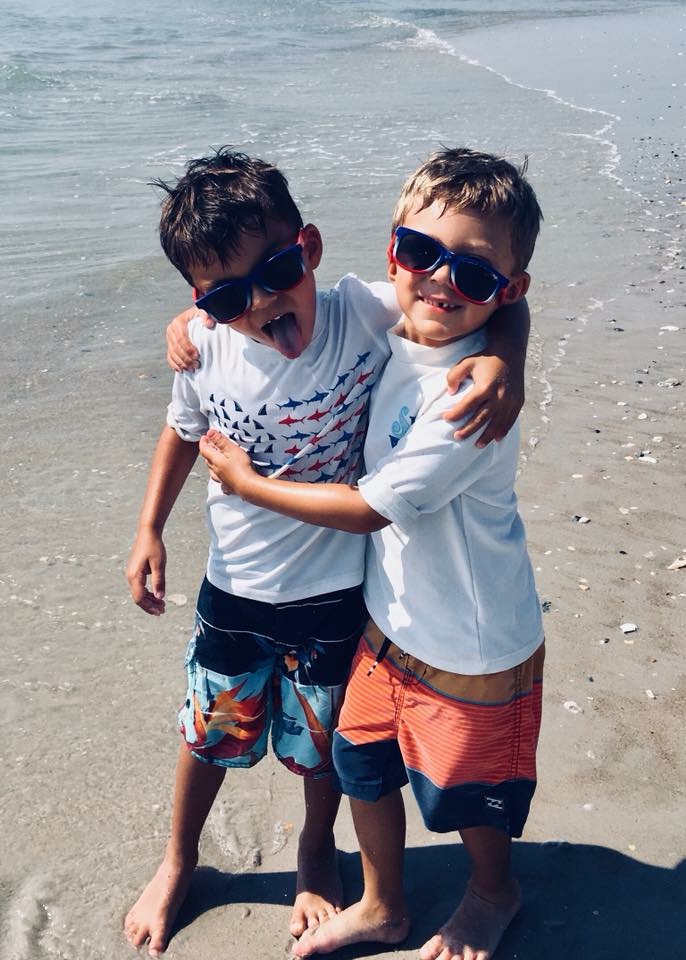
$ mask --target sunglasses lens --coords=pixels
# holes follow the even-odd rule
[[[441,257],[441,248],[430,238],[418,233],[408,233],[398,238],[395,248],[394,257],[401,266],[411,271],[430,271]]]
[[[498,280],[487,268],[476,263],[463,260],[454,264],[452,271],[452,280],[454,285],[461,294],[468,299],[480,303],[486,303],[495,295],[499,287]]]
[[[282,291],[293,287],[303,278],[305,271],[302,256],[302,249],[299,245],[295,245],[269,259],[260,272],[259,283],[271,291]]]
[[[242,283],[226,285],[213,291],[196,301],[198,305],[208,312],[216,321],[225,323],[235,319],[242,315],[249,308],[248,290]]]

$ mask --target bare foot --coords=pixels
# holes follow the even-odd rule
[[[495,899],[487,899],[477,893],[470,885],[457,909],[439,931],[420,950],[420,960],[491,960],[494,953],[505,931],[521,907],[521,891],[515,878]]]
[[[294,946],[292,955],[296,957],[308,957],[314,954],[326,954],[353,943],[370,942],[379,942],[394,945],[403,941],[408,935],[410,924],[406,916],[393,917],[383,905],[374,907],[361,901],[352,905],[315,929],[307,931]]]
[[[181,861],[165,857],[155,874],[125,918],[124,929],[128,941],[137,949],[148,941],[148,952],[150,956],[157,957],[166,950],[172,927],[181,906],[187,894],[196,864],[195,860]]]
[[[335,916],[341,911],[343,899],[343,890],[338,866],[337,853],[332,836],[327,849],[310,849],[305,837],[301,834],[298,850],[298,868],[296,888],[296,896],[289,925],[290,934],[298,939],[306,930],[313,928]]]

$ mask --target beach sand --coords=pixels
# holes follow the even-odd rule
[[[683,520],[684,324],[685,275],[677,264],[663,286],[663,273],[615,292],[614,303],[587,311],[572,287],[565,314],[534,316],[519,496],[545,613],[548,653],[538,789],[524,839],[516,843],[516,863],[526,891],[525,907],[506,938],[497,958],[570,957],[621,958],[639,947],[648,956],[678,942],[683,956],[684,862],[684,610],[686,569],[668,569],[686,550]],[[6,528],[13,543],[12,573],[2,578],[2,603],[8,650],[3,671],[3,957],[7,960],[125,958],[132,955],[120,932],[122,917],[161,857],[169,821],[172,775],[177,745],[173,715],[183,687],[180,666],[205,552],[202,469],[197,468],[168,527],[168,611],[162,621],[145,617],[127,598],[122,571],[170,377],[159,363],[135,363],[136,343],[119,348],[116,376],[100,353],[74,357],[74,389],[63,399],[59,418],[75,427],[35,446],[34,408],[17,403],[12,425],[14,458],[4,479],[4,502],[15,504]],[[302,817],[299,782],[270,758],[250,773],[229,775],[204,835],[200,869],[169,949],[171,958],[284,956],[289,948],[287,925],[294,886],[296,841]],[[408,796],[407,883],[415,921],[408,941],[390,955],[409,958],[451,911],[467,878],[467,860],[452,836],[427,835]],[[359,861],[346,807],[337,826],[348,899],[359,892]],[[50,417],[50,385],[37,381],[32,393]],[[373,948],[343,951],[341,957],[386,956]],[[82,396],[102,398],[84,418]],[[171,316],[174,304],[162,301],[156,308]],[[625,635],[619,626],[629,621],[639,628]]]
[[[686,200],[683,183],[669,182],[648,220],[641,201],[608,178],[604,190],[625,207],[626,234],[603,233],[603,207],[590,205],[561,239],[548,218],[541,244],[554,244],[570,273],[569,283],[532,289],[533,328],[529,354],[519,494],[546,625],[547,659],[538,788],[524,838],[515,844],[515,863],[525,890],[525,906],[499,949],[496,960],[624,960],[628,955],[686,957],[686,803],[685,698],[686,568],[670,569],[686,552],[684,469],[686,386],[686,271],[681,257]],[[161,620],[147,617],[130,602],[123,575],[151,453],[166,407],[171,377],[162,360],[162,323],[185,302],[186,292],[157,259],[120,287],[98,290],[111,306],[109,321],[95,322],[87,291],[69,313],[16,318],[16,343],[35,336],[35,319],[44,323],[27,370],[6,344],[4,460],[0,494],[5,505],[0,602],[3,629],[1,789],[0,956],[5,960],[124,960],[134,955],[121,932],[122,919],[161,859],[167,833],[176,750],[175,711],[183,691],[182,659],[207,549],[203,515],[205,468],[196,467],[168,525],[168,611]],[[296,844],[302,813],[299,782],[270,757],[253,771],[229,774],[203,836],[199,869],[169,948],[171,960],[282,958],[291,950],[287,926],[294,891]],[[418,948],[452,912],[467,879],[468,865],[455,836],[428,835],[408,794],[407,887],[414,921],[409,939],[397,949],[348,948],[337,957],[416,957]],[[336,828],[348,901],[360,894],[359,858],[345,802]],[[579,265],[593,244],[599,260],[592,285]],[[604,268],[608,296],[597,296]]]

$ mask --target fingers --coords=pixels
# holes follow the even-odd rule
[[[500,441],[506,436],[514,422],[514,418],[506,420],[501,416],[493,416],[487,423],[486,428],[476,442],[476,446],[482,448],[486,446],[492,441]]]
[[[188,337],[188,324],[193,317],[199,316],[206,327],[212,330],[216,325],[214,319],[204,311],[192,307],[177,315],[168,326],[166,331],[167,347],[167,361],[171,368],[177,372],[199,368],[199,352]]]
[[[449,393],[455,393],[464,380],[470,375],[474,366],[474,357],[466,357],[450,369],[446,377]],[[456,419],[452,417],[448,419]]]
[[[147,613],[153,616],[161,616],[165,611],[165,604],[164,599],[158,598],[152,593],[146,589],[144,597],[140,601],[136,601],[138,606]]]
[[[159,578],[157,584],[157,589],[153,588],[155,592],[150,592],[147,588],[147,574],[145,570],[127,570],[127,577],[132,598],[136,604],[147,613],[154,616],[160,616],[165,611],[164,594],[164,574],[162,576],[160,596],[156,595],[159,588]]]
[[[152,592],[156,600],[160,601],[164,600],[166,586],[165,577],[165,568],[164,564],[158,564],[154,559],[151,565],[151,582]]]
[[[179,373],[186,370],[190,371],[199,368],[199,353],[189,339],[172,343],[168,339],[167,360],[168,364],[175,372]]]
[[[199,446],[199,451],[209,468],[211,473],[213,472],[218,456],[221,456],[220,452],[206,436],[200,439]],[[213,475],[212,479],[220,479]]]
[[[455,439],[462,440],[466,439],[481,430],[488,423],[491,413],[489,406],[486,403],[479,408],[472,415],[454,434]],[[486,442],[483,434],[476,442],[476,447],[481,447],[486,446],[490,439],[497,439],[492,436]]]
[[[152,536],[144,531],[137,536],[126,570],[126,575],[131,595],[135,603],[148,614],[159,617],[165,610],[164,594],[165,588],[166,553],[163,542],[158,536]],[[148,577],[150,577],[150,589],[148,589]]]
[[[226,456],[230,455],[231,451],[236,448],[235,444],[220,432],[210,428],[206,435],[207,440],[212,444],[212,446],[220,451]]]

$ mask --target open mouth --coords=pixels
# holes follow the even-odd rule
[[[294,312],[289,312],[273,318],[261,328],[263,333],[269,337],[276,349],[289,359],[294,359],[301,354],[305,346],[300,328]]]
[[[429,297],[421,297],[421,300],[430,307],[439,311],[450,312],[458,309],[459,304],[450,303],[450,302],[442,299]]]

